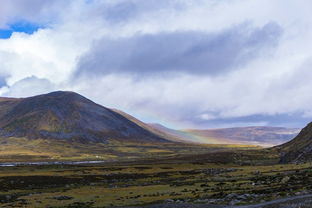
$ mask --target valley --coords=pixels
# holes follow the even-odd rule
[[[0,138],[0,162],[24,162],[73,161],[92,161],[97,160],[109,162],[112,161],[118,161],[155,158],[173,158],[179,156],[184,156],[196,154],[211,153],[226,150],[226,151],[244,149],[261,149],[257,146],[247,145],[226,145],[204,144],[169,143],[143,143],[125,142],[111,141],[105,144],[101,143],[82,143],[75,141],[54,140],[40,139],[14,138]]]
[[[276,164],[277,155],[271,154],[266,150],[234,150],[210,153],[164,158],[139,159],[130,161],[119,161],[94,164],[52,165],[42,165],[36,166],[22,165],[14,167],[0,168],[0,207],[47,207],[51,208],[62,207],[108,207],[147,206],[154,204],[161,204],[171,207],[179,207],[179,205],[187,204],[202,207],[212,207],[255,204],[286,197],[309,194],[311,188],[309,184],[312,179],[311,164]],[[265,154],[270,156],[269,160],[260,156]]]
[[[312,38],[312,1],[213,0],[0,0],[0,208],[312,208],[312,95],[312,51],[310,45]]]
[[[260,205],[273,200],[284,199],[302,200],[295,196],[310,196],[312,178],[310,150],[311,123],[298,134],[299,129],[276,127],[246,127],[198,130],[199,129],[176,130],[153,124],[147,124],[119,110],[106,108],[74,92],[59,91],[27,98],[0,98],[0,207],[47,208],[65,207],[69,208],[130,207],[218,207]]]

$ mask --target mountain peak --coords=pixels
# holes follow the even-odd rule
[[[27,98],[24,99],[28,99],[40,98],[49,99],[66,99],[71,100],[69,99],[83,100],[87,100],[91,102],[93,102],[92,101],[81,95],[75,92],[71,91],[56,91],[45,94],[39,95]]]
[[[81,96],[81,95],[75,92],[71,91],[54,91],[46,94],[42,94],[42,96],[53,96],[55,97],[69,95],[76,95]]]
[[[97,104],[77,93],[68,91],[57,91],[46,94],[15,100],[8,103],[0,102],[0,108],[5,110],[0,111],[0,136],[7,137],[49,138],[58,139],[73,139],[85,142],[106,142],[111,139],[143,142],[152,141],[167,141],[136,124],[122,115],[109,109]]]

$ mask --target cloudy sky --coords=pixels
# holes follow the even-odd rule
[[[312,120],[312,1],[302,0],[140,0],[1,0],[0,4],[0,96],[13,97],[25,97],[57,90],[68,90],[75,91],[105,106],[120,109],[129,113],[144,121],[161,123],[173,128],[203,128],[262,125],[301,127]]]

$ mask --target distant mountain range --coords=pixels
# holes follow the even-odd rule
[[[252,145],[269,146],[273,146],[285,143],[294,138],[299,133],[300,129],[296,128],[272,127],[261,126],[249,127],[226,128],[197,130],[199,129],[176,130],[170,129],[163,126],[159,124],[150,124],[151,127],[160,131],[164,132],[172,137],[178,138],[181,140],[198,143],[221,144],[241,144]]]
[[[25,98],[0,98],[0,137],[22,137],[32,139],[52,139],[78,141],[82,143],[95,142],[106,143],[113,140],[120,141],[143,143],[157,142],[177,142],[196,143],[219,144],[244,144],[251,145],[272,146],[284,143],[295,137],[298,133],[299,129],[292,128],[272,127],[246,127],[215,129],[199,130],[195,129],[181,130],[176,130],[167,128],[159,124],[147,124],[119,110],[107,108],[97,104],[86,98],[76,93],[72,92],[57,91],[51,93]]]

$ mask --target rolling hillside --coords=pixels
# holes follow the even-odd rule
[[[132,141],[140,143],[149,142],[167,142],[169,141],[145,129],[118,113],[95,103],[88,99],[74,92],[65,92],[59,91],[22,99],[4,98],[0,98],[0,137],[25,137],[31,139],[49,139],[72,140],[78,141],[83,143],[94,142],[106,143],[110,140],[125,141]]]
[[[306,127],[301,130],[297,137],[296,137],[292,140],[286,143],[276,147],[275,148],[279,150],[281,154],[281,162],[284,163],[295,162],[293,163],[312,161],[312,123],[309,123]]]
[[[298,130],[272,127],[252,127],[202,130],[173,130],[157,124],[147,124],[119,110],[111,109],[101,106],[74,92],[57,91],[51,93],[25,98],[0,98],[0,160],[7,161],[26,160],[67,159],[71,160],[100,159],[108,160],[118,158],[157,157],[180,154],[191,154],[201,152],[213,151],[217,149],[240,148],[253,148],[257,145],[267,146],[282,143],[294,137]],[[228,146],[234,144],[239,146]]]
[[[201,143],[216,144],[243,144],[248,145],[273,146],[281,144],[287,142],[293,138],[299,133],[300,129],[294,128],[272,127],[245,127],[229,128],[211,129],[201,130],[195,129],[181,130],[177,130],[169,129],[161,125],[157,124],[149,124],[154,128],[164,132],[169,135],[180,138],[185,141]]]

